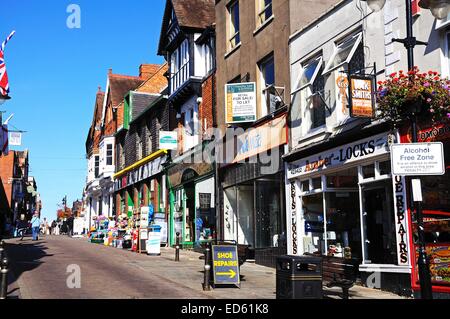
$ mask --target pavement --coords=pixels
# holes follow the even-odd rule
[[[203,291],[202,287],[204,260],[198,259],[202,255],[193,251],[180,250],[180,262],[174,262],[175,251],[171,248],[161,248],[161,256],[150,256],[129,251],[90,243],[85,238],[77,239],[64,236],[47,236],[34,243],[29,237],[22,241],[11,239],[6,241],[6,249],[12,263],[9,275],[9,298],[36,299],[205,299],[276,299],[276,274],[274,269],[247,262],[241,267],[241,287],[219,288]],[[355,285],[350,291],[350,299],[404,299],[397,295]],[[326,289],[328,298],[341,298],[341,289]]]

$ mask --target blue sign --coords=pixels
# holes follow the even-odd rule
[[[213,245],[212,248],[213,271],[214,277],[214,284],[227,285],[240,285],[240,281],[239,264],[237,246],[230,245],[218,246]]]

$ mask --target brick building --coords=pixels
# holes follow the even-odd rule
[[[158,54],[166,59],[169,71],[168,104],[170,108],[176,115],[176,126],[172,128],[177,131],[178,141],[177,148],[170,153],[170,161],[166,166],[168,184],[170,213],[169,218],[169,241],[172,246],[175,242],[178,232],[184,247],[195,247],[215,236],[216,231],[215,190],[215,167],[213,159],[203,157],[203,152],[210,142],[210,136],[207,129],[215,126],[214,106],[216,93],[215,84],[215,40],[214,25],[215,19],[214,0],[167,0],[159,42]]]

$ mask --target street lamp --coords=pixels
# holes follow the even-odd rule
[[[435,18],[441,20],[441,19],[445,19],[448,15],[450,10],[450,4],[448,0],[420,0],[418,5],[422,8],[427,9],[429,9]]]
[[[424,226],[421,203],[416,201],[415,207],[418,229],[419,254],[418,259],[419,276],[421,289],[421,297],[424,299],[433,299],[432,290],[431,277],[429,267],[429,260],[426,253],[424,234]],[[426,45],[427,43],[419,41],[413,36],[413,25],[412,2],[411,0],[406,0],[406,11],[407,37],[404,39],[393,39],[393,41],[403,43],[407,50],[408,58],[408,70],[414,70],[414,49],[416,45]],[[450,5],[448,0],[419,0],[419,6],[425,9],[429,9],[435,18],[440,19],[446,18],[450,10]],[[421,110],[412,110],[410,118],[412,131],[412,137],[413,143],[418,143],[417,132],[417,113]],[[374,11],[379,11],[384,7],[386,0],[360,0],[367,3],[367,5]]]

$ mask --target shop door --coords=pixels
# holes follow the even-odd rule
[[[195,187],[193,183],[185,185],[184,191],[185,189],[185,223],[184,242],[190,243],[194,242],[194,232],[195,226],[194,228],[195,220]]]
[[[254,247],[254,188],[251,186],[238,186],[238,243],[241,244],[250,245],[253,249]]]
[[[365,245],[365,263],[380,264],[396,264],[396,247],[395,224],[393,209],[392,187],[388,182],[384,182],[369,186],[363,186],[363,221]]]
[[[257,198],[256,203],[256,248],[260,248],[279,247],[281,242],[280,233],[281,208],[280,185],[277,181],[256,181],[256,194]]]

